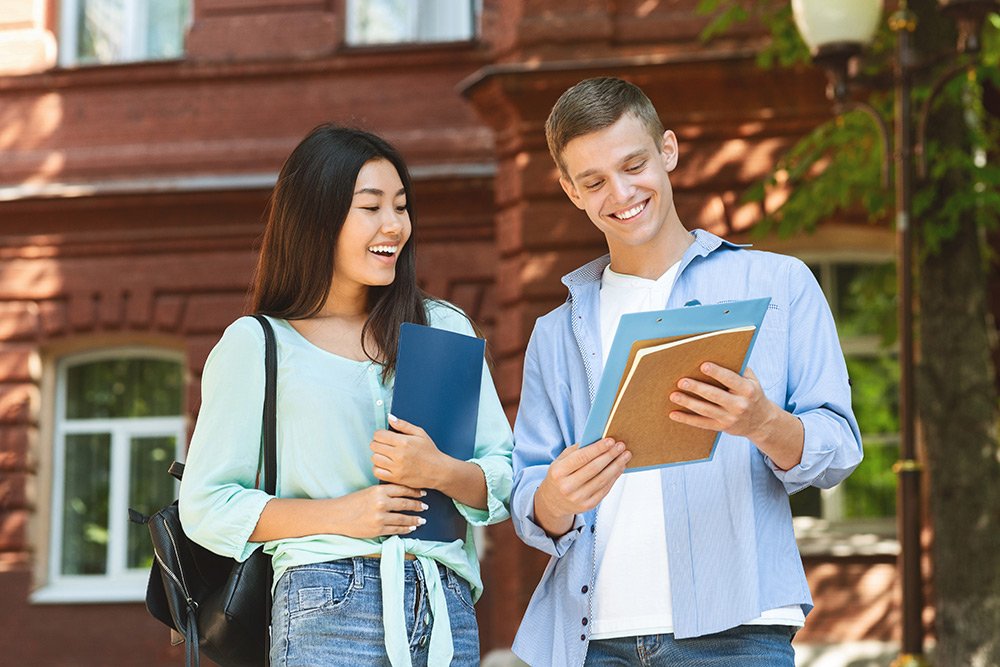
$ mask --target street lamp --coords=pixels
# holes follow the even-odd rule
[[[926,664],[923,655],[920,486],[922,464],[917,460],[915,436],[912,268],[912,239],[911,235],[913,156],[918,156],[921,177],[925,176],[924,157],[924,133],[932,102],[945,84],[970,66],[965,57],[979,51],[981,29],[987,14],[1000,8],[1000,0],[938,0],[942,11],[956,20],[959,36],[957,48],[960,61],[946,71],[933,83],[919,115],[917,136],[914,142],[911,97],[913,75],[924,66],[917,63],[912,46],[912,36],[918,21],[905,0],[899,0],[898,8],[889,19],[889,27],[896,35],[894,91],[894,144],[898,311],[900,358],[900,459],[893,468],[899,477],[897,521],[901,548],[898,564],[902,584],[903,638],[901,652],[893,667],[906,667]],[[839,113],[851,107],[864,111],[876,122],[884,147],[883,181],[888,182],[889,134],[880,114],[866,103],[848,100],[852,63],[874,36],[883,10],[883,0],[791,0],[795,22],[816,63],[826,70],[829,81],[827,93]]]

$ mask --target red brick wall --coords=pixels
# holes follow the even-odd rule
[[[75,341],[154,339],[185,349],[191,374],[188,407],[195,414],[202,361],[226,324],[242,310],[267,188],[205,186],[205,177],[267,181],[305,132],[325,119],[360,124],[394,141],[418,172],[415,201],[421,225],[418,276],[427,289],[462,306],[485,327],[497,366],[496,381],[511,418],[517,406],[523,349],[536,317],[565,299],[559,276],[602,251],[602,238],[559,190],[542,135],[542,121],[561,90],[587,76],[617,73],[643,86],[681,140],[681,163],[672,180],[682,221],[720,233],[745,234],[761,211],[738,201],[744,186],[765,173],[781,150],[829,113],[817,71],[760,73],[751,62],[760,31],[754,26],[706,46],[697,35],[708,20],[692,12],[696,2],[485,0],[481,43],[413,48],[345,48],[341,40],[344,0],[197,0],[185,61],[53,70],[56,1],[0,0],[0,610],[0,653],[15,664],[126,664],[138,655],[144,664],[176,664],[181,652],[167,648],[164,631],[136,605],[30,605],[26,593],[37,584],[39,480],[45,478],[38,369],[32,355],[59,351]],[[818,602],[805,638],[887,637],[895,611],[887,562],[820,560],[807,564]],[[508,646],[547,558],[521,545],[509,523],[488,529],[491,547],[483,570],[488,590],[478,608],[484,649]],[[90,196],[76,186],[104,188]]]

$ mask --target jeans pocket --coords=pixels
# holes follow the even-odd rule
[[[461,577],[450,572],[447,576],[447,586],[462,603],[470,610],[474,611],[474,606],[471,589],[470,585]]]
[[[349,602],[356,588],[354,570],[337,567],[306,567],[290,570],[288,597],[289,616],[295,618],[340,608]]]

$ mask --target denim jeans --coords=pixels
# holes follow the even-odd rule
[[[272,631],[271,664],[275,667],[312,667],[347,665],[351,667],[389,667],[390,663],[385,649],[379,559],[359,557],[290,568],[283,574],[276,587],[272,612]],[[443,566],[438,565],[446,600],[454,647],[453,667],[474,666],[480,664],[478,629],[469,583]],[[413,667],[439,667],[426,665],[432,621],[424,572],[419,562],[406,560],[404,564],[404,603],[406,610],[406,630]]]
[[[674,639],[673,634],[664,634],[591,641],[588,648],[585,665],[589,667],[633,666],[652,667],[776,667],[794,667],[794,651],[790,642],[798,628],[778,625],[742,625],[723,632],[689,639]]]

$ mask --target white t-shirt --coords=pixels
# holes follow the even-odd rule
[[[669,569],[663,513],[663,500],[659,469],[623,474],[598,508],[596,526],[596,579],[592,599],[591,640],[669,633],[673,632]],[[605,363],[621,316],[627,313],[664,309],[676,278],[679,264],[674,264],[660,278],[653,280],[616,273],[608,266],[603,273],[600,297],[600,317],[602,352]],[[804,616],[798,604],[768,611],[749,623],[803,626]]]

